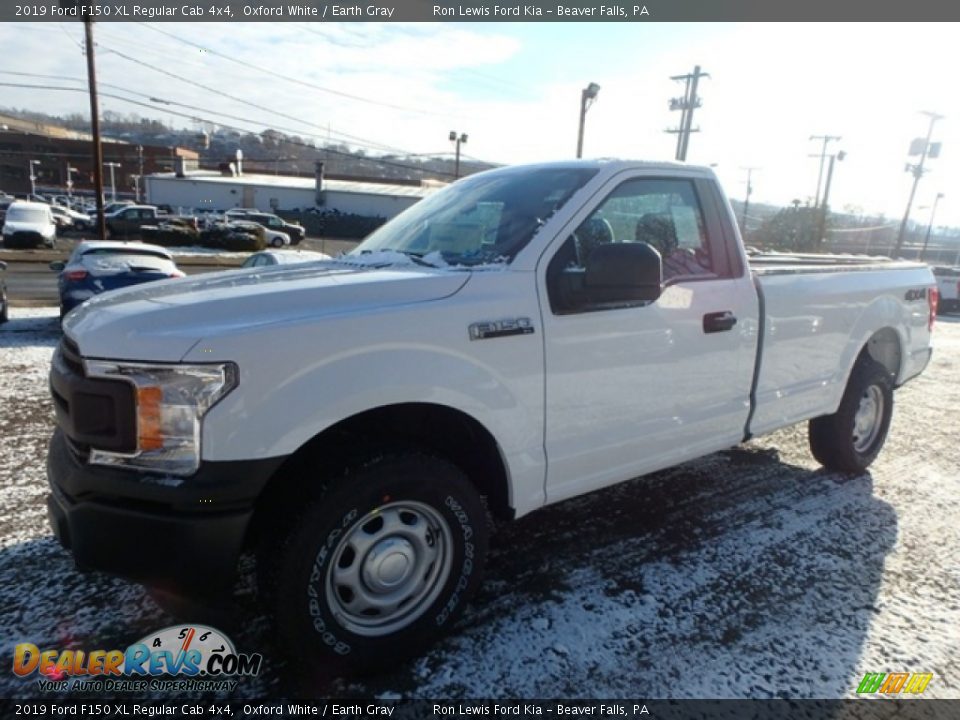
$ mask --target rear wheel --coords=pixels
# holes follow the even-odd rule
[[[9,318],[8,305],[8,301],[7,296],[5,290],[0,292],[0,324],[7,322]]]
[[[438,458],[415,452],[381,458],[345,475],[304,510],[279,551],[275,593],[279,630],[288,648],[300,653],[306,648],[318,662],[334,660],[364,669],[381,667],[420,652],[455,622],[479,584],[487,540],[486,515],[476,490],[458,468]]]
[[[854,473],[863,472],[877,457],[886,439],[893,411],[893,378],[884,366],[865,356],[859,360],[852,372],[839,407],[836,413],[811,420],[809,424],[809,440],[812,454],[824,466],[832,469]]]

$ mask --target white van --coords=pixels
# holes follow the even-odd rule
[[[16,201],[9,206],[6,213],[2,234],[4,246],[8,248],[20,248],[46,246],[52,248],[56,239],[56,227],[53,215],[49,205],[42,203],[23,201]]]

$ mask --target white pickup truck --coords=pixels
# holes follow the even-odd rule
[[[808,420],[811,451],[822,464],[841,472],[862,473],[880,452],[890,423],[894,389],[922,372],[930,358],[937,289],[929,267],[862,257],[770,255],[747,259],[730,207],[710,169],[673,164],[579,161],[498,169],[461,180],[416,204],[338,260],[225,273],[140,286],[95,297],[67,316],[50,377],[58,424],[49,449],[50,519],[56,534],[82,566],[200,593],[230,581],[243,549],[255,550],[261,589],[275,609],[280,635],[301,653],[367,666],[415,653],[452,624],[480,582],[490,519],[514,518],[556,502],[739,444],[754,435]]]
[[[937,266],[933,267],[932,271],[938,283],[939,299],[939,312],[944,313],[956,312],[960,307],[960,267]]]

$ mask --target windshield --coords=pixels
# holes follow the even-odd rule
[[[349,255],[354,256],[381,251],[395,251],[416,257],[439,253],[445,263],[470,265],[509,261],[527,244],[539,228],[581,187],[597,172],[593,169],[573,168],[525,168],[472,176],[458,182],[424,199],[372,234]]]
[[[38,224],[47,223],[49,210],[45,208],[31,207],[22,207],[10,206],[6,217],[7,221]]]

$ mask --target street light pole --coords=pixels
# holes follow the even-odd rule
[[[740,168],[747,171],[746,191],[743,208],[743,212],[741,233],[746,240],[747,221],[749,204],[750,197],[752,193],[752,175],[753,171],[759,169],[755,167]]]
[[[907,164],[906,170],[913,172],[914,179],[903,219],[900,226],[896,242],[892,254],[895,259],[901,252],[911,209],[919,181],[924,172],[924,164],[930,151],[932,134],[935,123],[944,116],[935,113],[924,111],[923,114],[929,117],[928,133],[923,143],[920,160],[917,165]]]
[[[455,142],[455,179],[459,178],[460,172],[460,157],[461,143],[465,144],[467,142],[468,138],[467,134],[463,133],[459,134],[455,131],[450,131],[449,135],[449,139],[451,142]]]
[[[581,97],[578,136],[576,158],[582,158],[585,121],[586,112],[596,99],[600,87],[597,83],[591,82],[588,86],[581,91]]]
[[[29,177],[31,188],[31,195],[36,195],[36,180],[37,178],[34,172],[34,167],[42,163],[38,160],[29,160],[28,166],[29,170]]]
[[[940,199],[944,197],[944,193],[937,193],[933,204],[922,250],[920,254],[920,261],[924,260],[934,221],[935,216]]]
[[[76,168],[70,166],[68,161],[66,168],[66,185],[68,197],[72,198],[72,191],[73,187],[72,174],[74,172],[79,172]]]
[[[115,173],[115,168],[121,167],[121,163],[111,162],[105,162],[104,166],[108,167],[110,171],[111,200],[115,202],[116,200]]]

